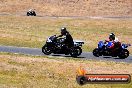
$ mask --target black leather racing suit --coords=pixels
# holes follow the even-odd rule
[[[68,46],[70,49],[74,44],[73,39],[71,35],[70,35],[68,31],[65,35],[60,35],[57,37],[59,37],[65,36],[66,38],[64,41],[64,45],[65,43],[67,47]]]

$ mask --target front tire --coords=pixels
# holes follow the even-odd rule
[[[123,49],[119,54],[118,56],[120,59],[124,59],[128,57],[129,55],[129,51],[127,49]]]
[[[30,16],[30,14],[31,13],[27,12],[27,16]]]
[[[93,51],[93,55],[97,57],[99,57],[99,49],[97,48],[96,47]]]
[[[50,55],[52,52],[50,48],[48,46],[44,45],[42,48],[42,52],[46,55]]]

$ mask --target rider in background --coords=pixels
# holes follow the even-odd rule
[[[60,37],[65,36],[64,44],[67,44],[65,45],[69,47],[69,48],[73,46],[74,44],[73,39],[69,32],[67,31],[66,27],[62,27],[64,28],[61,28],[61,35],[57,36]]]

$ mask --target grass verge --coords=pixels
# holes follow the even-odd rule
[[[76,82],[75,77],[76,79],[76,73],[77,69],[81,66],[85,68],[87,71],[87,73],[102,74],[113,74],[111,73],[117,74],[115,73],[122,74],[131,74],[132,76],[132,64],[130,63],[126,63],[120,62],[120,63],[104,61],[83,60],[78,59],[66,58],[61,58],[61,59],[57,57],[56,58],[52,57],[44,57],[32,56],[18,55],[8,53],[1,53],[0,56],[0,87],[13,88],[13,87],[22,88],[31,88],[29,87],[36,88],[79,88],[131,88],[132,86],[132,82],[129,84],[88,84],[83,86],[79,86]]]

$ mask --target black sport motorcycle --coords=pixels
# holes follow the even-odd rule
[[[129,50],[128,52],[127,48],[132,45],[128,44],[122,44],[119,42],[115,43],[114,45],[114,49],[111,49],[108,47],[112,46],[112,42],[105,42],[101,41],[98,43],[98,47],[93,50],[93,55],[97,57],[102,56],[106,56],[119,57],[120,59],[124,59],[128,57],[129,55]]]
[[[36,12],[34,11],[28,11],[27,14],[27,16],[36,16]]]
[[[76,57],[80,55],[81,55],[82,51],[81,47],[83,46],[81,45],[85,43],[81,41],[74,41],[74,46],[69,48],[68,46],[63,43],[63,40],[64,42],[65,38],[57,38],[56,35],[52,35],[54,36],[50,36],[47,40],[46,43],[42,48],[42,52],[47,55],[49,55],[53,53],[54,54],[60,54],[71,55],[72,57]]]

